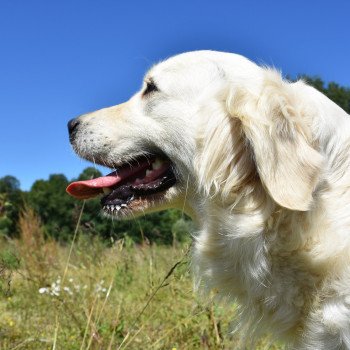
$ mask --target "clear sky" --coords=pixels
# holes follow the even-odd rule
[[[212,49],[240,53],[257,62],[272,65],[293,76],[299,74],[318,75],[328,82],[335,81],[344,86],[350,86],[350,1],[300,0],[277,0],[273,1],[255,0],[188,0],[162,1],[108,0],[0,0],[0,119],[1,133],[0,162],[0,177],[8,174],[16,176],[20,180],[22,189],[27,190],[36,179],[46,179],[50,173],[63,173],[69,178],[76,177],[87,164],[72,153],[68,140],[66,126],[68,120],[83,113],[119,103],[125,100],[140,87],[144,72],[155,62],[181,52],[200,49]]]

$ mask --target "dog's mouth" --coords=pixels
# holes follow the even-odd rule
[[[165,191],[171,187],[176,183],[176,179],[172,163],[169,159],[164,156],[152,156],[148,157],[141,157],[129,163],[123,164],[115,171],[105,176],[89,180],[73,182],[69,185],[66,190],[69,194],[78,199],[90,199],[102,194],[104,195],[101,200],[102,209],[109,214],[117,214],[121,212],[134,209],[141,206],[144,207],[147,203],[161,198]]]

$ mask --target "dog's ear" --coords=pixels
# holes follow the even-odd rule
[[[201,122],[197,136],[197,144],[198,150],[195,162],[200,188],[209,196],[214,197],[219,196],[221,202],[226,202],[231,203],[235,200],[237,193],[241,193],[243,189],[256,180],[256,169],[252,153],[251,146],[243,132],[241,119],[230,117],[225,106],[221,102],[227,98],[225,93],[209,105],[199,112],[202,117]]]
[[[304,211],[309,209],[313,199],[313,192],[318,182],[322,163],[322,156],[312,146],[313,142],[308,121],[303,102],[303,97],[298,89],[302,83],[291,83],[283,81],[278,72],[266,70],[261,90],[257,93],[249,92],[243,89],[234,91],[227,101],[227,105],[231,118],[240,120],[244,134],[251,144],[255,164],[258,174],[263,185],[274,200],[282,206],[290,209]]]

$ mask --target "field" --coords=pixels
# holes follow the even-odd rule
[[[237,338],[230,333],[232,322],[236,316],[234,306],[219,306],[214,304],[210,298],[199,297],[193,290],[188,258],[189,244],[176,244],[172,246],[136,245],[128,238],[113,242],[106,243],[95,237],[77,234],[74,243],[65,246],[43,238],[43,232],[39,222],[33,212],[29,211],[20,220],[21,237],[17,240],[3,239],[1,243],[0,256],[1,261],[0,328],[0,349],[159,349],[238,349]],[[269,349],[282,349],[272,345]],[[262,345],[257,348],[266,348]]]

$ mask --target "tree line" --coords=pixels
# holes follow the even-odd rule
[[[69,240],[73,235],[82,207],[82,202],[76,200],[65,193],[65,189],[70,182],[64,174],[51,174],[47,180],[36,180],[29,191],[21,191],[18,179],[10,174],[0,178],[0,236],[14,237],[18,236],[18,221],[22,211],[27,206],[35,210],[41,221],[46,235],[61,241]],[[171,243],[175,240],[182,240],[187,237],[192,225],[191,221],[180,212],[176,210],[169,210],[151,214],[137,220],[119,221],[108,219],[99,214],[100,210],[99,198],[86,201],[81,219],[80,230],[93,235],[99,235],[107,239],[117,239],[125,236],[129,236],[136,241],[143,241],[148,240],[154,242]],[[325,84],[322,78],[302,76],[300,77],[306,81],[331,99],[350,114],[350,89],[333,82]],[[89,166],[75,180],[84,180],[103,175],[97,170]]]

